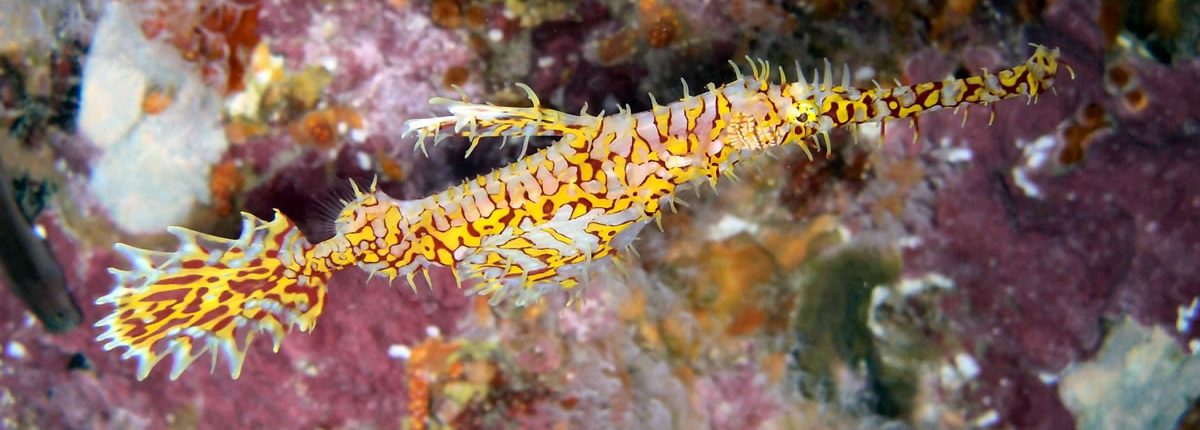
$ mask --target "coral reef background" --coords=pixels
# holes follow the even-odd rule
[[[1042,1],[603,0],[561,1],[445,0],[331,1],[319,0],[158,0],[143,2],[0,0],[0,159],[21,213],[54,254],[83,316],[82,326],[52,335],[19,298],[27,286],[9,282],[0,304],[0,428],[895,428],[1200,428],[1198,375],[1200,270],[1200,8],[1195,1],[1046,0]],[[138,383],[133,365],[94,342],[93,322],[107,312],[91,303],[113,286],[106,268],[126,264],[111,248],[115,241],[165,249],[174,246],[164,228],[173,224],[224,236],[237,235],[239,209],[267,218],[278,207],[317,241],[327,234],[333,205],[349,191],[348,180],[371,181],[397,198],[417,198],[517,159],[521,145],[483,145],[465,159],[466,142],[447,140],[423,156],[400,133],[403,120],[431,115],[430,96],[457,97],[509,105],[529,103],[512,83],[527,82],[547,105],[566,112],[650,108],[649,92],[662,102],[682,96],[681,77],[695,88],[734,79],[728,60],[749,56],[811,68],[826,59],[851,66],[854,83],[923,81],[1005,67],[1023,59],[1029,42],[1057,46],[1075,74],[1038,101],[925,115],[916,130],[903,122],[834,136],[835,155],[810,161],[799,151],[781,151],[742,167],[741,180],[703,191],[640,238],[621,272],[598,274],[578,305],[559,293],[526,308],[465,295],[446,271],[411,286],[344,272],[332,280],[326,315],[311,335],[292,335],[275,355],[266,341],[255,344],[239,381],[194,369],[173,382],[161,371]]]

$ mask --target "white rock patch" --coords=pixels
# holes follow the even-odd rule
[[[173,47],[144,38],[137,21],[125,6],[116,2],[108,4],[98,26],[84,69],[81,106],[78,122],[82,134],[105,152],[93,166],[88,189],[108,212],[115,224],[125,232],[140,234],[161,232],[165,227],[182,222],[196,204],[209,202],[209,171],[228,146],[220,121],[221,97],[218,91],[205,85],[195,65],[185,62]],[[172,94],[172,104],[156,116],[142,113],[142,98],[152,89]]]

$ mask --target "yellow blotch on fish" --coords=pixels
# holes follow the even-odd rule
[[[535,136],[556,138],[558,142],[501,168],[425,198],[400,201],[380,191],[374,183],[364,189],[354,182],[354,198],[345,202],[334,224],[334,237],[311,244],[291,221],[278,212],[269,223],[245,213],[242,234],[233,240],[177,228],[168,230],[181,240],[177,251],[164,252],[117,246],[130,262],[129,269],[111,269],[117,280],[116,289],[96,302],[115,306],[99,324],[106,349],[125,348],[124,357],[139,359],[139,378],[169,354],[175,359],[170,377],[176,377],[203,352],[226,356],[232,376],[238,376],[247,346],[258,332],[271,335],[277,350],[285,333],[294,326],[310,331],[323,308],[327,280],[333,273],[352,267],[415,287],[418,277],[430,285],[430,268],[447,267],[457,280],[495,301],[510,299],[521,305],[537,301],[545,291],[564,289],[576,296],[591,283],[592,270],[626,251],[646,224],[662,221],[663,207],[675,207],[681,187],[715,186],[719,177],[732,176],[738,162],[773,148],[798,145],[812,157],[812,148],[832,153],[832,129],[914,116],[937,110],[1024,97],[1030,102],[1052,88],[1059,69],[1058,51],[1035,45],[1031,58],[1000,72],[892,88],[853,88],[844,67],[839,81],[827,62],[824,72],[791,81],[763,60],[749,60],[750,72],[729,83],[692,96],[685,84],[685,98],[641,113],[624,108],[608,115],[571,114],[543,107],[534,91],[520,84],[530,100],[530,107],[507,107],[438,98],[430,101],[449,115],[406,121],[405,130],[417,136],[416,151],[450,136],[467,137],[473,151],[485,140],[526,144]]]

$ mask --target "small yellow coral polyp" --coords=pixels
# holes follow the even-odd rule
[[[271,54],[269,42],[264,40],[255,47],[251,56],[249,67],[243,78],[243,90],[229,97],[226,108],[230,115],[237,118],[252,119],[260,119],[260,108],[262,104],[262,99],[271,85],[281,82],[285,76],[284,61],[282,57]]]
[[[827,62],[824,73],[791,81],[771,82],[772,67],[764,61],[750,61],[750,74],[720,87],[710,84],[704,94],[690,95],[664,106],[652,101],[652,110],[636,113],[624,109],[614,115],[574,115],[542,107],[536,95],[524,84],[533,107],[513,108],[434,98],[451,115],[408,121],[405,128],[418,136],[417,149],[424,149],[426,138],[468,137],[471,153],[486,138],[523,141],[535,136],[558,137],[555,144],[490,173],[419,200],[400,201],[378,191],[374,184],[362,191],[355,185],[355,199],[346,203],[335,223],[336,235],[318,244],[309,243],[291,221],[278,212],[270,223],[246,214],[242,236],[226,240],[178,228],[169,230],[182,241],[177,252],[155,252],[120,245],[132,264],[131,270],[113,270],[118,286],[96,302],[115,305],[114,312],[99,322],[107,349],[126,347],[125,358],[137,357],[142,378],[166,355],[175,356],[171,377],[176,377],[202,352],[224,353],[234,378],[238,375],[248,343],[258,331],[271,334],[277,349],[288,328],[311,329],[324,306],[325,281],[335,272],[353,266],[392,280],[403,277],[414,286],[419,275],[428,285],[430,267],[447,266],[461,283],[466,278],[477,292],[491,294],[493,301],[512,296],[521,305],[552,289],[576,290],[589,282],[591,264],[611,258],[630,245],[644,225],[661,219],[663,206],[673,206],[680,186],[716,185],[740,161],[758,152],[795,143],[811,156],[813,150],[832,152],[829,134],[834,128],[912,117],[926,112],[972,104],[988,104],[1019,96],[1034,99],[1052,87],[1058,68],[1058,51],[1038,46],[1026,62],[1000,72],[899,87],[864,89],[852,87],[845,67],[838,82]]]

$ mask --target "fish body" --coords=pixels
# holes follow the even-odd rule
[[[118,286],[97,302],[115,305],[114,312],[99,322],[107,349],[126,347],[125,357],[139,358],[139,379],[168,354],[176,356],[170,377],[175,378],[204,351],[226,355],[232,376],[238,376],[247,346],[257,332],[270,333],[277,348],[291,325],[310,330],[324,306],[325,282],[332,273],[354,266],[389,279],[406,278],[411,286],[433,266],[448,266],[460,282],[470,279],[476,290],[496,298],[513,297],[519,304],[536,298],[549,289],[575,290],[587,283],[590,264],[611,257],[630,244],[644,225],[661,218],[664,206],[675,206],[678,188],[706,183],[713,186],[740,161],[774,147],[797,144],[811,157],[814,150],[831,153],[830,132],[839,127],[913,117],[921,113],[1024,96],[1031,100],[1051,88],[1059,67],[1057,50],[1037,46],[1028,61],[1000,72],[892,88],[854,89],[844,68],[838,83],[827,62],[825,73],[789,82],[779,70],[779,83],[772,83],[769,64],[750,60],[751,74],[724,85],[675,102],[637,113],[624,109],[612,115],[573,115],[542,107],[531,90],[532,108],[514,108],[435,99],[450,115],[406,122],[406,130],[417,135],[420,150],[427,140],[459,135],[471,139],[469,155],[484,138],[525,139],[534,136],[557,136],[557,143],[496,170],[420,200],[402,201],[386,195],[372,184],[346,203],[335,221],[335,236],[319,243],[309,243],[290,220],[278,212],[270,223],[245,213],[242,236],[229,240],[178,228],[169,229],[182,243],[176,252],[156,252],[118,245],[131,262],[131,270],[113,269]]]
[[[36,236],[30,223],[25,217],[10,187],[9,180],[0,162],[0,280],[6,281],[11,291],[23,301],[48,331],[58,333],[69,331],[82,322],[82,314],[71,293],[65,275],[46,242]]]

